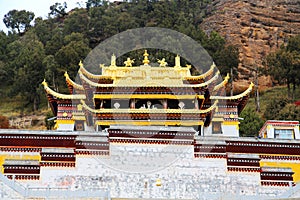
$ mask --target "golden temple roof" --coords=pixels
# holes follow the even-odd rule
[[[64,75],[66,78],[67,83],[68,83],[74,87],[76,89],[80,90],[84,90],[83,86],[73,81],[69,76],[67,72],[66,71]]]
[[[98,75],[91,73],[87,70],[85,68],[82,62],[79,63],[80,68],[79,71],[88,79],[94,79],[90,81],[86,80],[86,82],[95,87],[103,87],[100,85],[95,84],[94,80],[107,79],[112,79],[116,82],[118,86],[125,85],[140,85],[140,84],[152,86],[161,85],[170,85],[170,87],[177,87],[183,85],[183,80],[203,80],[208,77],[214,73],[216,67],[214,63],[213,63],[208,71],[201,75],[197,76],[192,76],[190,72],[191,65],[187,65],[186,67],[180,67],[180,57],[177,55],[175,58],[175,67],[166,67],[167,64],[164,60],[166,59],[157,60],[161,67],[153,67],[149,65],[150,61],[148,59],[148,54],[145,50],[143,64],[145,65],[137,66],[132,66],[133,62],[134,61],[129,58],[124,62],[124,66],[116,66],[116,59],[114,55],[112,55],[111,62],[111,66],[106,66],[102,63],[100,66],[102,70],[102,75]]]
[[[243,92],[237,95],[231,96],[211,96],[210,99],[219,100],[235,100],[245,97],[243,96],[247,96],[252,90],[254,85],[251,81],[251,83],[247,89],[248,90],[246,90]]]
[[[213,63],[208,71],[200,75],[196,76],[189,76],[183,77],[187,80],[199,80],[204,79],[209,76],[214,72],[215,67],[216,67],[214,63]]]
[[[81,79],[90,85],[94,87],[126,87],[131,86],[138,87],[136,86],[149,87],[185,87],[189,88],[200,87],[205,87],[217,80],[220,76],[220,72],[218,70],[216,73],[211,79],[205,82],[198,84],[184,84],[181,76],[175,75],[171,76],[171,71],[176,71],[172,68],[157,68],[146,66],[137,72],[142,72],[138,74],[133,70],[136,68],[129,67],[131,68],[126,67],[128,75],[125,75],[125,71],[122,80],[119,76],[112,84],[101,84],[94,82],[86,77],[80,70],[79,75]],[[153,69],[151,78],[143,73]],[[135,77],[129,75],[134,71]],[[164,74],[168,74],[170,76],[161,76]],[[156,76],[152,75],[156,74]],[[117,67],[120,68],[122,67]]]
[[[228,82],[228,81],[230,77],[228,73],[227,74],[227,75],[222,82],[215,86],[213,90],[214,91],[216,91],[223,87],[225,87]]]
[[[44,88],[48,95],[49,94],[50,94],[55,97],[61,99],[68,99],[72,100],[77,99],[86,99],[86,96],[83,94],[63,94],[56,92],[50,88],[48,86],[47,82],[44,80],[42,83],[42,84],[44,87]]]

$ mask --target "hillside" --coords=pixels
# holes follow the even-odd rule
[[[239,53],[240,63],[238,73],[239,71],[239,79],[248,79],[252,76],[253,70],[253,66],[258,65],[262,65],[262,62],[269,53],[278,49],[282,44],[286,43],[288,38],[297,34],[300,34],[300,0],[291,0],[287,1],[283,0],[245,0],[241,1],[237,0],[216,0],[208,6],[209,14],[199,26],[207,32],[214,30],[221,34],[226,40],[227,44],[237,45],[239,49]],[[265,79],[261,79],[261,83],[270,83]]]
[[[22,24],[24,29],[15,28],[19,24],[10,25],[10,33],[6,34],[0,31],[0,94],[2,98],[0,105],[0,114],[10,118],[38,112],[47,109],[47,103],[41,83],[45,77],[51,88],[62,93],[68,92],[63,75],[66,70],[73,80],[77,73],[79,61],[84,59],[93,48],[106,39],[118,33],[129,29],[143,27],[161,27],[173,29],[189,36],[201,44],[211,55],[224,77],[230,71],[230,67],[238,67],[238,79],[235,83],[236,93],[243,90],[253,79],[254,65],[261,65],[266,56],[288,42],[289,37],[300,33],[300,20],[299,0],[284,1],[280,0],[269,1],[265,0],[260,1],[248,0],[241,1],[233,0],[211,0],[191,1],[187,0],[157,1],[134,1],[108,4],[103,1],[88,0],[86,7],[77,8],[68,13],[64,13],[64,7],[59,4],[55,4],[47,19],[36,18],[32,27],[30,23]],[[168,52],[154,51],[149,50],[154,59],[164,57],[168,60],[174,60],[174,55]],[[259,82],[259,86],[266,85],[270,88],[270,81],[263,75]],[[128,56],[135,58],[137,52],[130,52]],[[118,63],[123,63],[125,55],[117,60]],[[28,13],[32,18],[32,13]]]

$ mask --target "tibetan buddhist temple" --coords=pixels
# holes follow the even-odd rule
[[[208,71],[196,76],[191,75],[190,66],[181,66],[180,57],[175,56],[175,66],[167,66],[165,59],[158,60],[159,66],[152,66],[149,60],[147,50],[145,52],[142,66],[134,66],[134,61],[129,58],[125,61],[123,66],[116,66],[116,57],[112,54],[110,66],[100,65],[101,75],[90,73],[80,61],[78,75],[81,83],[77,83],[71,80],[67,72],[64,74],[71,94],[61,94],[54,91],[49,87],[45,81],[43,83],[50,105],[55,116],[57,116],[56,123],[57,130],[80,131],[95,130],[100,131],[113,125],[153,126],[188,127],[192,127],[196,130],[198,135],[206,136],[211,135],[234,136],[239,137],[239,115],[246,104],[253,86],[252,83],[243,93],[233,96],[225,96],[224,93],[226,84],[230,76],[226,76],[224,80],[219,81],[221,77],[217,68],[213,63]]]
[[[45,80],[43,84],[52,111],[56,117],[56,130],[36,130],[0,129],[0,199],[180,199],[300,199],[300,165],[299,122],[270,120],[266,122],[256,137],[239,137],[239,115],[246,104],[253,86],[252,84],[240,94],[232,96],[225,96],[225,89],[229,76],[222,79],[216,66],[212,62],[210,68],[196,76],[192,74],[190,65],[182,66],[180,57],[176,55],[174,66],[169,66],[165,59],[158,60],[158,64],[150,62],[148,53],[145,51],[141,65],[135,66],[133,59],[127,58],[122,66],[117,66],[116,57],[112,54],[109,66],[101,64],[98,73],[91,73],[85,65],[80,61],[77,81],[72,80],[66,71],[65,76],[69,94],[62,94],[51,89]]]

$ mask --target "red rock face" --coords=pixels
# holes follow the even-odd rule
[[[203,22],[200,26],[208,33],[214,30],[218,32],[226,39],[229,44],[236,45],[239,47],[240,54],[239,79],[251,79],[254,66],[260,66],[265,56],[279,48],[283,44],[287,42],[288,38],[292,35],[300,34],[300,0],[291,0],[287,1],[283,0],[247,0],[243,1],[231,0],[217,0],[212,3],[209,9],[210,14]],[[270,84],[267,81],[266,84]]]

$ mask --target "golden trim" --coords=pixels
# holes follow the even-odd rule
[[[79,121],[86,121],[86,120],[85,116],[73,116],[72,119],[77,121],[81,120]]]
[[[249,86],[247,90],[246,90],[242,93],[237,95],[231,96],[211,96],[210,99],[221,100],[221,99],[226,100],[234,100],[239,99],[245,96],[247,96],[252,90],[254,85],[251,81],[251,84]]]
[[[220,72],[218,71],[215,75],[214,77],[207,81],[203,83],[199,84],[191,84],[173,85],[168,85],[169,88],[176,87],[176,88],[181,87],[193,88],[196,87],[203,87],[207,86],[219,78]],[[90,85],[94,87],[128,87],[128,85],[119,85],[114,83],[112,84],[102,84],[96,83],[88,79],[83,73],[79,71],[79,73],[78,73],[81,79],[88,83]],[[160,87],[159,85],[143,85],[143,87]],[[165,87],[166,87],[165,85],[161,85],[161,87]]]
[[[74,87],[76,89],[80,90],[84,90],[83,86],[77,83],[76,83],[72,80],[70,78],[67,72],[67,70],[64,75],[66,78],[67,83],[68,83]]]
[[[92,81],[85,76],[83,72],[79,71],[78,73],[81,79],[88,83],[90,85],[94,87],[103,87],[114,86],[114,84],[99,84]]]
[[[59,124],[74,124],[74,120],[73,119],[65,120],[58,119],[57,121],[56,119],[56,123]]]
[[[97,75],[90,72],[85,69],[83,65],[81,65],[79,71],[80,72],[82,72],[86,77],[99,80],[100,79],[106,79],[104,78],[109,79],[113,79],[111,76]]]
[[[201,114],[210,112],[216,108],[218,103],[218,100],[216,100],[212,106],[204,110],[190,109],[95,109],[91,108],[87,105],[86,105],[85,101],[81,100],[81,102],[84,108],[89,111],[93,113],[164,113],[162,114],[168,113],[172,113],[191,114],[189,113],[197,114]]]
[[[184,77],[184,79],[189,80],[195,80],[204,79],[209,76],[213,73],[214,69],[214,68],[217,66],[213,63],[208,71],[203,74],[202,74],[198,76],[192,76]]]
[[[225,121],[224,120],[223,125],[238,125],[241,123],[238,121]]]
[[[52,95],[57,98],[62,99],[68,99],[72,100],[77,99],[86,99],[86,96],[82,94],[73,94],[71,95],[63,94],[53,91],[50,87],[49,89],[48,85],[45,80],[42,82],[42,86],[43,85],[45,90],[47,93]]]
[[[224,122],[224,119],[222,118],[214,118],[213,117],[212,122]]]
[[[230,77],[228,73],[227,74],[227,75],[222,82],[214,87],[213,91],[216,91],[223,87],[225,87],[226,83],[227,84]]]
[[[197,98],[200,99],[204,99],[204,95],[195,95],[197,94],[191,95],[180,95],[162,94],[146,94],[146,97],[149,99],[193,99]],[[94,99],[133,99],[131,98],[136,99],[145,98],[145,94],[94,94]]]

